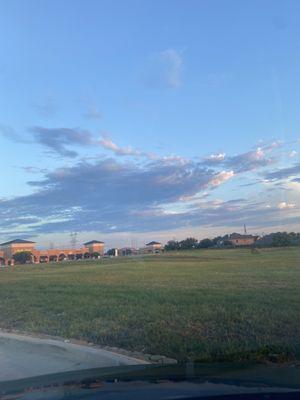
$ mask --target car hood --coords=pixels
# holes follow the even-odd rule
[[[190,362],[188,363],[162,366],[158,365],[139,365],[93,369],[77,371],[70,371],[57,374],[45,375],[14,381],[0,382],[0,393],[7,399],[33,399],[37,400],[41,398],[62,399],[66,400],[71,398],[86,399],[101,398],[118,399],[153,398],[157,399],[186,398],[206,397],[228,395],[236,396],[257,393],[263,394],[270,393],[290,393],[300,395],[300,364],[281,365],[277,364],[260,364],[230,363],[207,364]]]

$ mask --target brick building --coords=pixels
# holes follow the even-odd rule
[[[230,235],[228,240],[231,242],[233,246],[250,246],[254,244],[256,242],[259,237],[259,236],[244,234],[242,234],[234,233]]]
[[[163,249],[163,245],[161,243],[154,241],[152,241],[146,244],[146,252],[153,253],[160,253]]]
[[[39,250],[35,248],[35,242],[21,239],[16,239],[0,244],[0,264],[5,265],[14,265],[14,255],[19,252],[31,252],[31,262],[35,263],[48,262],[55,262],[67,260],[74,260],[94,258],[100,258],[104,253],[104,242],[94,240],[86,243],[81,247],[76,249],[74,248],[65,248],[55,249]]]

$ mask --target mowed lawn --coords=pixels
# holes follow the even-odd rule
[[[101,345],[115,346],[129,350],[168,356],[181,360],[191,359],[204,361],[261,358],[267,353],[281,354],[300,359],[300,249],[295,248],[261,250],[259,254],[253,254],[247,249],[225,250],[202,250],[132,258],[104,259],[99,261],[18,266],[0,269],[0,328],[47,334],[67,338],[81,339]]]

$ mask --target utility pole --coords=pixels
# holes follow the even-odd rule
[[[71,246],[74,250],[76,248],[77,244],[77,232],[74,232],[70,233],[70,240]]]

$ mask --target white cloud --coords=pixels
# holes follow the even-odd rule
[[[266,152],[270,152],[273,150],[269,148],[267,149],[260,147],[255,148],[257,149],[242,153],[232,156],[228,156],[224,153],[214,153],[209,156],[202,161],[202,165],[212,166],[216,166],[221,165],[226,168],[230,168],[237,173],[248,171],[252,171],[258,168],[265,167],[276,162],[276,158],[272,158],[266,157]]]
[[[131,156],[137,158],[143,158],[147,159],[151,161],[161,161],[164,165],[173,164],[180,164],[183,166],[190,162],[190,160],[180,156],[172,154],[165,156],[160,156],[154,153],[147,152],[136,149],[131,146],[122,147],[118,145],[114,142],[112,140],[107,134],[103,134],[101,139],[99,140],[99,144],[104,148],[111,151],[115,154],[121,156]]]
[[[253,154],[253,158],[257,160],[258,160],[262,159],[265,155],[265,154],[262,148],[260,147],[259,146]]]
[[[296,207],[296,204],[293,203],[281,202],[279,204],[278,202],[277,208],[280,209],[292,209]]]
[[[189,160],[185,158],[180,156],[174,155],[165,156],[161,158],[157,156],[153,155],[152,154],[152,159],[157,160],[161,159],[164,163],[171,163],[175,162],[180,164],[183,165],[187,164],[189,161]]]
[[[223,161],[226,155],[225,153],[220,153],[216,154],[212,154],[207,158],[213,161]]]
[[[288,153],[288,157],[292,158],[296,156],[297,156],[298,152],[294,150],[293,150]]]
[[[264,151],[269,152],[284,145],[284,142],[281,140],[276,140],[270,143],[264,144],[262,148],[263,148]]]
[[[135,149],[130,146],[125,147],[121,147],[119,146],[110,139],[108,135],[103,135],[99,142],[101,146],[105,148],[106,149],[113,151],[115,154],[120,155],[126,155],[138,157],[142,156],[144,154],[140,151]]]

